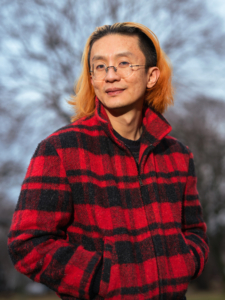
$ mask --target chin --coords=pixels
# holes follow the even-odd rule
[[[104,101],[101,101],[103,105],[107,108],[111,109],[118,108],[125,106],[126,106],[126,105],[125,101],[123,101],[120,99],[116,99],[116,97],[108,99],[106,101],[102,100]]]
[[[109,103],[111,104],[105,103],[107,104],[102,104],[104,105],[106,109],[116,110],[125,108],[129,106],[129,104],[119,103],[111,103],[113,104]]]

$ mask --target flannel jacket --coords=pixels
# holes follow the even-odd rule
[[[183,299],[190,280],[201,274],[208,256],[208,247],[206,233],[206,226],[202,218],[202,212],[196,187],[196,181],[192,154],[189,149],[175,139],[167,135],[172,129],[162,115],[157,113],[151,107],[145,107],[143,114],[143,128],[138,165],[127,147],[114,136],[112,127],[102,104],[97,98],[95,115],[83,118],[55,132],[39,144],[32,158],[26,174],[13,218],[8,240],[9,252],[16,269],[35,281],[40,282],[52,289],[63,299],[122,299],[126,300],[137,299]],[[90,288],[99,266],[102,262],[103,267],[101,275],[99,294],[91,298]]]

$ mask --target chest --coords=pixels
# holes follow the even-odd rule
[[[86,140],[86,147],[73,148],[67,149],[67,153],[63,157],[64,165],[69,183],[71,188],[75,214],[75,220],[80,224],[97,228],[101,228],[105,232],[110,232],[119,228],[135,230],[139,227],[144,228],[151,225],[153,227],[160,223],[181,222],[182,197],[186,179],[186,164],[182,157],[177,154],[168,154],[161,151],[142,151],[143,155],[139,157],[139,165],[137,165],[134,158],[128,149],[123,149],[113,144],[112,142],[96,143],[89,144]]]

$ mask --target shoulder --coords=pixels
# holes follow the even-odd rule
[[[94,136],[99,135],[101,130],[101,126],[99,124],[96,120],[95,115],[92,115],[92,116],[79,119],[72,123],[62,127],[57,130],[51,134],[43,140],[42,140],[38,146],[43,148],[45,147],[59,149],[75,147],[75,148],[79,147],[79,141],[80,139],[84,139],[84,136]]]
[[[185,145],[177,139],[173,137],[168,135],[162,140],[162,144],[163,144],[165,148],[166,146],[168,150],[173,152],[177,152],[189,155],[191,152],[188,146]]]
[[[156,152],[164,154],[177,153],[175,152],[180,153],[185,155],[187,154],[188,156],[191,152],[189,148],[182,143],[177,139],[171,136],[167,135],[167,136],[163,138],[156,148]]]
[[[181,164],[185,163],[187,165],[189,164],[189,160],[194,158],[188,146],[186,146],[181,142],[175,138],[171,136],[165,136],[161,141],[155,149],[154,153],[157,155],[161,156],[165,156],[177,162],[177,164]]]
[[[193,155],[188,146],[186,146],[181,142],[175,138],[171,136],[166,136],[166,137],[161,140],[161,141],[155,149],[154,153],[156,157],[157,160],[161,162],[162,161],[167,163],[165,164],[172,166],[175,170],[179,170],[181,172],[185,172],[185,174],[189,174],[190,170],[194,175],[194,171],[192,172],[194,169],[194,164]]]
[[[100,130],[101,129],[98,122],[96,120],[95,114],[91,116],[87,117],[84,117],[75,121],[72,123],[62,127],[57,130],[51,134],[48,138],[65,134],[69,132],[77,132],[77,133],[81,132],[85,132],[85,130],[90,131],[96,130]]]

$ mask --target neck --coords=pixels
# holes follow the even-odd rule
[[[140,137],[142,133],[142,107],[141,105],[140,109],[135,109],[128,111],[124,113],[118,113],[118,111],[112,111],[105,108],[107,114],[111,124],[114,130],[118,132],[121,136],[127,139],[134,140],[138,140]]]

